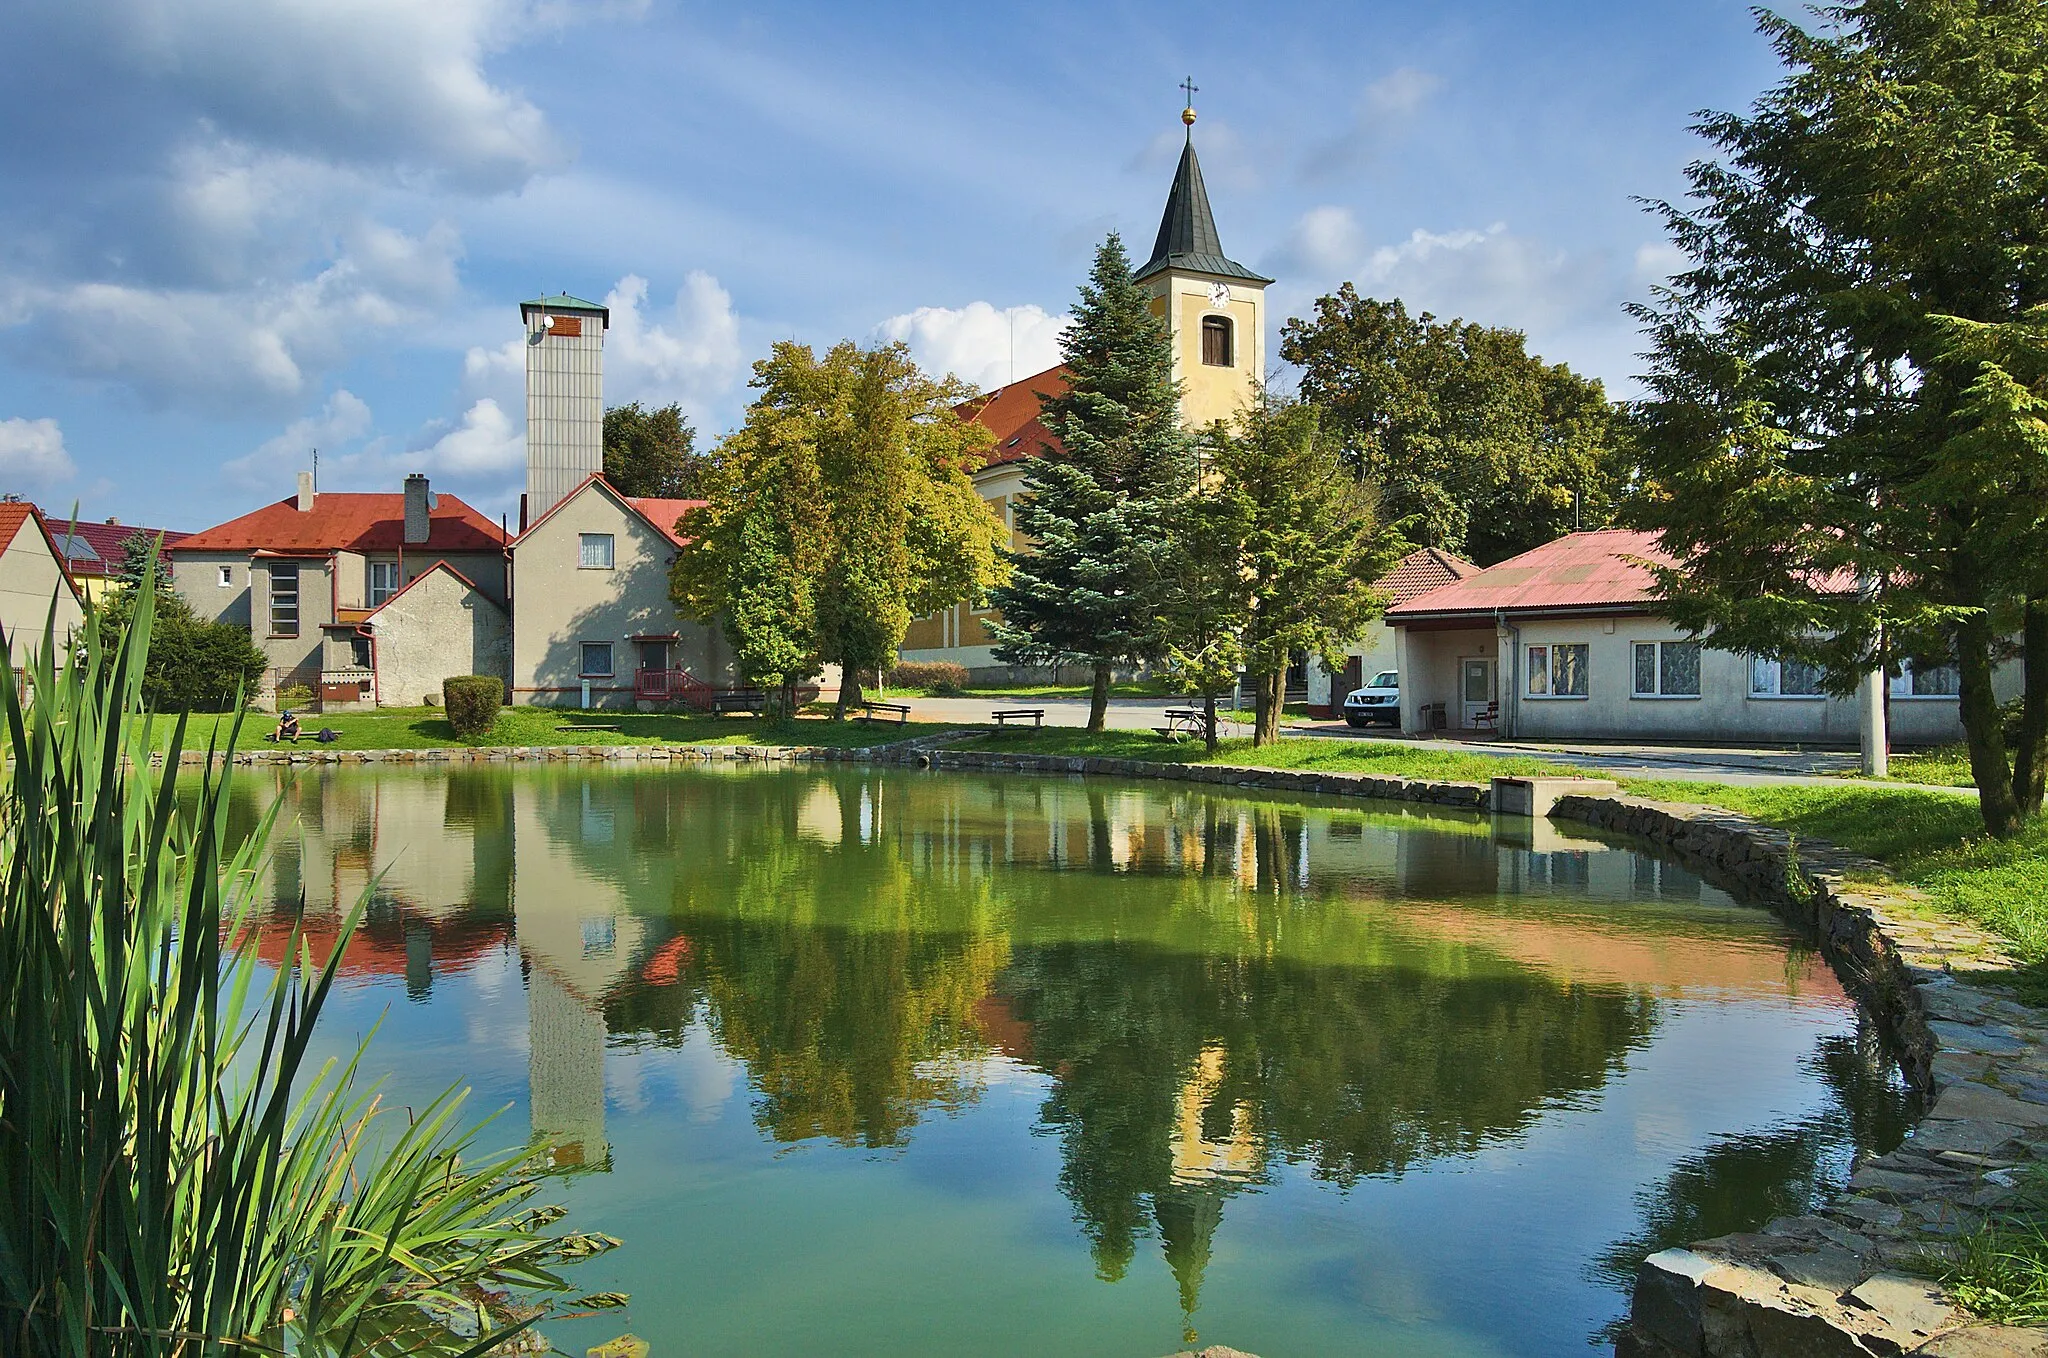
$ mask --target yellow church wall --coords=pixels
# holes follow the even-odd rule
[[[1262,305],[1264,290],[1239,283],[1230,285],[1230,300],[1220,308],[1212,302],[1208,291],[1215,280],[1195,275],[1171,274],[1164,276],[1169,295],[1174,300],[1177,324],[1173,327],[1175,376],[1182,383],[1181,412],[1184,425],[1194,429],[1235,415],[1249,401],[1253,386],[1265,371]],[[1233,322],[1233,364],[1228,367],[1207,364],[1202,361],[1202,319],[1212,315],[1228,316]]]

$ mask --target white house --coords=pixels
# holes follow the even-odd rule
[[[1812,667],[1723,651],[1688,637],[1658,613],[1659,593],[1649,563],[1676,564],[1651,532],[1602,530],[1575,533],[1395,605],[1385,619],[1394,633],[1405,731],[1492,732],[1526,738],[1664,740],[1743,743],[1857,744],[1864,699],[1826,696]],[[1960,740],[1956,669],[1944,666],[1905,672],[1886,681],[1882,690],[1892,742],[1904,746]],[[2010,665],[1998,674],[2000,697],[2017,690],[2018,675]]]
[[[1311,656],[1307,663],[1308,706],[1311,717],[1336,717],[1346,696],[1375,674],[1399,668],[1395,635],[1384,619],[1374,619],[1362,636],[1347,646],[1342,670],[1334,676],[1324,667],[1319,657]],[[1387,597],[1388,608],[1479,572],[1480,566],[1436,548],[1422,548],[1406,556],[1387,575],[1376,581],[1374,587]]]

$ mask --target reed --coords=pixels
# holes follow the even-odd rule
[[[146,585],[124,637],[107,645],[92,622],[74,655],[47,628],[24,665],[26,684],[0,665],[6,765],[0,784],[0,1352],[21,1358],[204,1358],[267,1354],[471,1354],[484,1352],[544,1315],[568,1288],[559,1267],[617,1242],[557,1230],[559,1209],[531,1207],[544,1165],[533,1149],[475,1155],[476,1128],[461,1127],[462,1089],[410,1113],[390,1108],[356,1078],[362,1056],[314,1065],[308,1048],[361,903],[324,961],[294,937],[289,965],[267,968],[254,953],[256,887],[272,822],[238,843],[227,831],[232,738],[181,788],[182,717],[158,773],[140,692],[155,600]]]

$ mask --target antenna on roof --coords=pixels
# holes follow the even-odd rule
[[[313,481],[313,488],[316,496],[318,492],[318,448],[314,446],[311,450],[311,458]]]

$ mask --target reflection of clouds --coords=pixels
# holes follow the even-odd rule
[[[722,1053],[708,1027],[700,1018],[686,1026],[678,1045],[639,1044],[635,1060],[612,1063],[607,1076],[607,1100],[622,1113],[638,1113],[660,1108],[677,1108],[687,1113],[688,1121],[701,1124],[715,1120],[730,1102],[742,1081],[742,1063]]]

